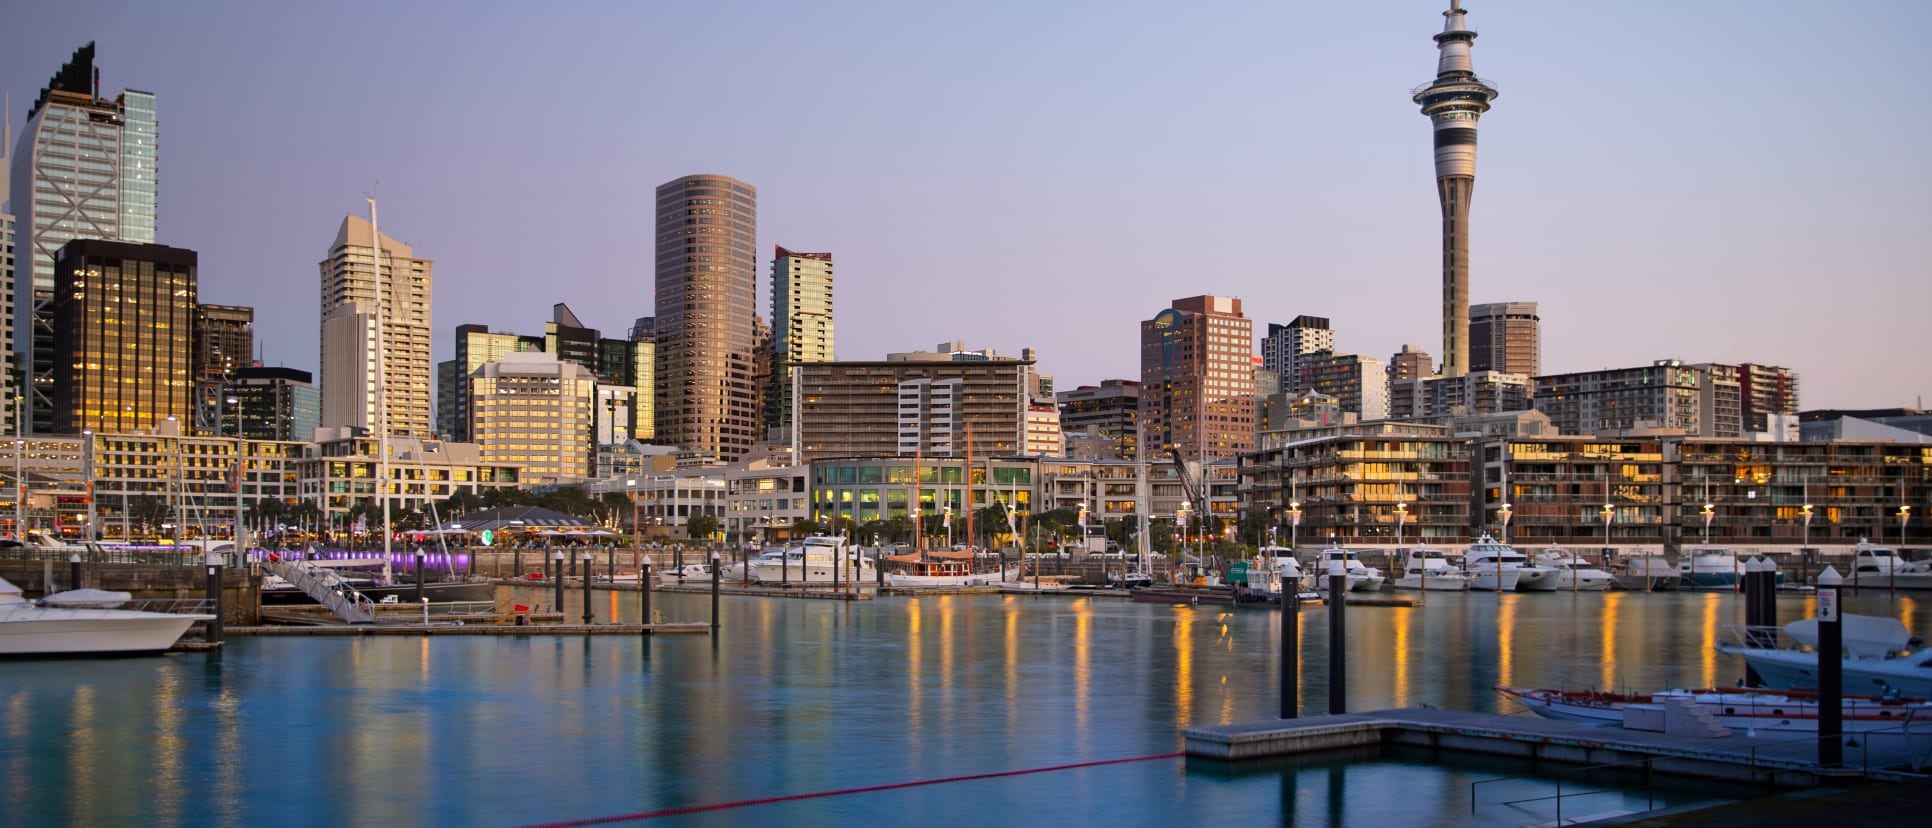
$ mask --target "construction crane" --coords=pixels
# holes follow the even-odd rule
[[[1197,485],[1190,475],[1179,449],[1175,447],[1168,447],[1167,452],[1170,460],[1174,466],[1187,498],[1187,504],[1200,512],[1203,528],[1206,528],[1206,515],[1209,505],[1205,488]]]

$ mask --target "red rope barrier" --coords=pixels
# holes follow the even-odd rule
[[[526,828],[570,828],[659,818],[801,800],[831,797],[967,781],[1015,776],[1119,764],[1179,758],[1186,754],[1180,752],[1165,754],[1084,762],[1028,769],[985,773],[933,779],[893,783],[855,788],[752,799],[706,805],[687,806],[639,813],[536,824]]]

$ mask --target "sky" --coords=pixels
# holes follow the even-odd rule
[[[564,2],[62,2],[0,11],[0,84],[16,139],[36,93],[81,44],[94,40],[105,93],[138,88],[158,95],[159,242],[200,252],[200,301],[253,306],[265,364],[317,368],[320,262],[344,216],[378,197],[383,230],[434,261],[435,359],[448,359],[459,323],[538,335],[557,301],[611,337],[652,312],[653,188],[682,174],[725,173],[758,187],[761,313],[768,313],[771,247],[834,253],[838,358],[859,361],[955,340],[1013,355],[1030,346],[1061,389],[1138,375],[1138,325],[1177,299],[1206,293],[1240,298],[1258,333],[1303,313],[1332,319],[1339,351],[1385,359],[1410,342],[1440,358],[1440,224],[1427,123],[1408,91],[1433,79],[1444,0],[1336,2]],[[1799,372],[1803,408],[1913,406],[1932,391],[1926,313],[1932,306],[1932,57],[1932,2],[1468,0],[1475,69],[1502,93],[1484,117],[1471,222],[1471,302],[1540,302],[1545,374],[1636,366],[1660,359],[1782,365]]]

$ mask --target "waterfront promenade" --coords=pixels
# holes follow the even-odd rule
[[[33,814],[33,821],[116,825],[397,824],[512,825],[611,816],[1120,759],[1153,759],[780,803],[681,817],[678,824],[905,822],[938,825],[1230,821],[1253,823],[1531,825],[1551,818],[1514,801],[1548,794],[1547,779],[1471,786],[1474,782],[1537,772],[1525,762],[1401,749],[1233,764],[1176,758],[1186,728],[1271,719],[1279,680],[1277,613],[1024,596],[956,595],[845,602],[726,596],[720,634],[661,636],[233,638],[218,657],[196,653],[161,658],[8,663],[0,687],[0,815]],[[1493,683],[1648,689],[1732,682],[1742,666],[1707,646],[1720,625],[1742,621],[1742,603],[1731,593],[1434,595],[1421,607],[1350,609],[1352,710],[1419,706],[1508,713]],[[1664,783],[1655,790],[1619,786],[1598,811],[1756,796],[1759,790]],[[1301,694],[1310,715],[1325,707],[1324,612],[1302,615]],[[1913,595],[1854,595],[1850,610],[1894,615],[1925,636],[1929,618]],[[708,594],[655,595],[654,609],[673,622],[707,619]],[[593,590],[598,618],[636,622],[637,594]],[[503,589],[501,602],[534,604],[541,589]],[[1786,619],[1809,611],[1809,598],[1780,599]],[[568,591],[564,613],[581,612],[581,590]]]

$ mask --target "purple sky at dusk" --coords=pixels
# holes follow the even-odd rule
[[[953,340],[1014,355],[1030,346],[1063,388],[1138,374],[1137,325],[1180,297],[1209,293],[1240,297],[1258,332],[1304,313],[1332,318],[1340,350],[1382,358],[1412,342],[1440,358],[1440,230],[1428,126],[1407,91],[1433,78],[1443,0],[1324,3],[358,3],[19,3],[0,16],[0,78],[16,139],[34,95],[83,42],[97,40],[104,92],[139,87],[159,97],[159,242],[200,251],[201,301],[254,306],[267,363],[317,368],[317,268],[343,216],[379,196],[383,229],[435,261],[435,358],[447,359],[458,323],[539,335],[555,301],[613,337],[652,311],[653,188],[682,174],[726,173],[758,187],[760,261],[777,245],[835,254],[838,357],[864,360]],[[1472,302],[1540,301],[1546,373],[1632,366],[1661,358],[1784,365],[1799,370],[1805,408],[1909,406],[1932,391],[1925,312],[1932,304],[1931,4],[1912,0],[1823,4],[1787,0],[1587,3],[1469,0],[1476,70],[1502,91],[1484,119],[1472,222]],[[760,269],[760,309],[769,307],[769,273]]]

